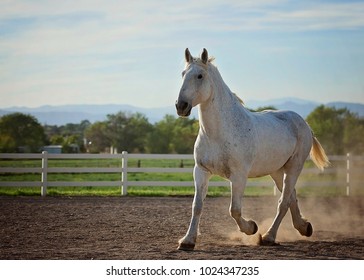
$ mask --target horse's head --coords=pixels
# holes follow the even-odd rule
[[[188,49],[188,47],[185,51],[186,67],[182,73],[183,81],[176,104],[177,114],[180,116],[185,117],[189,116],[193,107],[207,100],[210,96],[211,92],[210,79],[208,75],[208,62],[209,64],[208,52],[204,48],[200,58],[193,58]]]

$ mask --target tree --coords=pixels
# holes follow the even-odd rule
[[[51,145],[63,145],[64,141],[64,137],[58,134],[56,134],[52,136],[51,137],[49,140]]]
[[[133,114],[127,114],[123,112],[119,112],[116,114],[107,115],[107,120],[103,122],[97,122],[89,127],[86,131],[86,139],[92,143],[88,147],[91,152],[102,152],[111,147],[117,148],[118,151],[138,152],[142,153],[146,152],[146,143],[148,134],[152,131],[153,127],[148,121],[148,120],[144,115],[139,113]]]
[[[43,128],[39,123],[37,119],[33,116],[21,113],[13,113],[8,115],[3,116],[0,120],[0,152],[39,152],[40,148],[46,143],[46,136]]]
[[[165,153],[169,153],[171,149],[170,148],[170,144],[172,143],[173,135],[172,131],[173,131],[175,124],[175,117],[170,115],[166,115],[163,119],[155,124],[153,129],[148,136],[147,147],[148,152],[160,154]]]
[[[349,111],[348,111],[345,117],[344,122],[344,127],[343,144],[345,153],[362,154],[364,153],[364,118],[360,118],[355,114]]]
[[[86,150],[89,152],[93,153],[97,153],[105,151],[105,147],[106,148],[111,146],[111,139],[108,138],[107,131],[107,123],[105,122],[95,122],[95,123],[88,127],[85,131],[85,137],[87,140],[87,146]]]
[[[255,112],[260,112],[266,110],[277,110],[277,108],[273,106],[269,105],[267,106],[259,107],[256,109],[249,109],[250,111]]]
[[[194,143],[197,136],[198,130],[199,125],[197,120],[193,119],[181,118],[177,118],[171,115],[166,115],[162,120],[155,124],[153,131],[149,134],[147,148],[148,152],[153,153],[192,153],[193,151]]]
[[[66,153],[72,153],[80,151],[85,152],[86,150],[85,143],[84,138],[85,140],[85,130],[92,124],[87,120],[83,120],[79,124],[69,123],[65,124],[67,125],[57,126],[45,125],[44,128],[46,132],[47,137],[49,140],[50,144],[57,145],[62,145],[62,151]]]
[[[172,151],[170,152],[175,152],[181,154],[188,154],[193,153],[194,145],[199,129],[199,123],[195,118],[190,119],[186,118],[179,118],[176,120],[176,124],[173,130],[173,138],[171,147]]]
[[[308,115],[306,119],[328,154],[344,154],[350,152],[360,154],[364,152],[364,120],[353,113],[346,109],[338,109],[321,105]]]
[[[107,122],[106,120],[107,128],[107,136],[110,140],[112,146],[116,147],[119,151],[138,152],[142,153],[146,151],[146,142],[147,136],[152,130],[152,126],[144,115],[140,113],[131,114],[127,114],[123,112],[118,112],[120,113],[107,115]]]

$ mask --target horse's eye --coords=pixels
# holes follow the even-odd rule
[[[203,77],[202,73],[201,75],[200,73],[197,78],[200,79],[204,78]]]

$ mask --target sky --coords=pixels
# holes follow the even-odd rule
[[[128,1],[104,0],[52,1],[48,0],[20,1],[2,0],[0,12],[0,109],[15,106],[37,107],[44,105],[85,104],[126,104],[142,107],[159,107],[174,106],[182,82],[181,73],[184,67],[184,51],[187,46],[194,56],[198,56],[203,48],[207,49],[210,55],[215,57],[215,62],[226,84],[244,100],[266,100],[291,96],[323,103],[339,101],[364,103],[364,1],[336,1],[314,0],[299,1],[269,0],[198,0],[156,0]]]

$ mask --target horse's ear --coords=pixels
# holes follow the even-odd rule
[[[187,63],[191,63],[193,59],[192,54],[191,56],[190,52],[188,48],[186,48],[185,53],[185,59]]]
[[[204,48],[203,47],[203,51],[201,55],[201,59],[204,64],[207,64],[208,60],[208,53],[206,49]]]

